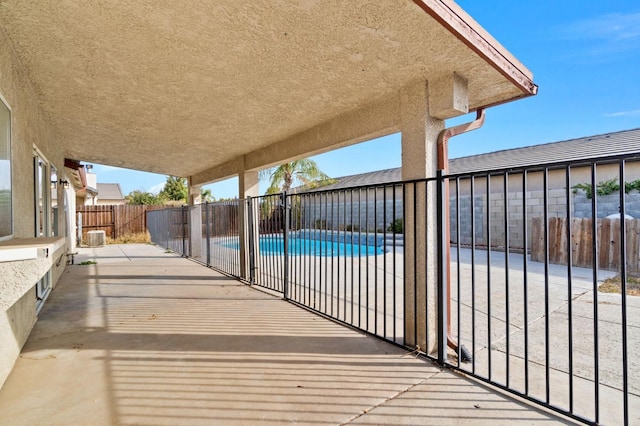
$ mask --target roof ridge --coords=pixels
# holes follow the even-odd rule
[[[562,144],[583,140],[585,141],[589,141],[593,139],[598,139],[622,133],[630,133],[640,131],[640,127],[631,129],[617,131],[599,134],[595,135],[591,135],[557,141],[530,145],[493,151],[460,157],[451,158],[450,161],[459,160],[463,160],[481,156],[501,154],[506,152],[510,152],[541,147],[546,147],[551,145]]]

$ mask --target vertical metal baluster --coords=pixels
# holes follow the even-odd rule
[[[594,301],[593,305],[594,323],[594,394],[595,424],[600,423],[599,390],[599,347],[598,324],[598,256],[599,240],[597,230],[598,230],[597,221],[597,199],[596,195],[597,181],[596,163],[591,164],[592,212],[592,237],[593,241],[592,254],[592,263],[593,295]]]
[[[313,201],[313,215],[309,215],[309,220],[306,225],[309,229],[309,234],[305,249],[307,256],[307,261],[309,265],[309,285],[308,289],[309,299],[309,303],[311,304],[312,291],[310,286],[313,286],[313,309],[316,309],[316,299],[318,304],[318,309],[320,309],[319,305],[322,305],[322,293],[317,292],[319,286],[316,280],[317,277],[318,265],[315,259],[315,255],[313,252],[313,248],[315,244],[315,224],[316,218],[321,215],[318,211],[318,194],[313,194],[313,198],[309,202]],[[311,278],[313,273],[313,279]]]
[[[387,338],[387,315],[386,311],[387,305],[387,276],[386,278],[387,272],[386,262],[387,254],[386,256],[387,248],[387,213],[387,185],[382,185],[383,205],[383,251],[382,258],[383,264],[383,334],[382,334],[385,339]],[[377,244],[375,247],[377,254]]]
[[[487,326],[488,348],[488,377],[490,381],[492,377],[492,347],[491,324],[492,320],[491,307],[491,231],[491,198],[490,194],[491,188],[491,174],[486,174],[486,202],[487,204],[486,209],[487,213],[486,217],[487,237],[486,245],[487,243],[487,320],[488,328]]]
[[[569,412],[573,414],[574,408],[574,397],[573,340],[573,309],[572,286],[573,265],[572,244],[572,219],[571,196],[571,179],[570,174],[571,170],[571,166],[567,166],[565,170],[565,190],[566,212],[567,264],[567,282],[568,320],[568,351],[569,373]]]
[[[335,198],[334,203],[336,204],[335,221],[336,224],[331,246],[332,262],[335,257],[336,269],[336,277],[333,279],[336,286],[336,318],[340,319],[340,302],[341,300],[340,289],[340,239],[341,235],[340,230],[341,225],[340,216],[340,195],[341,191],[337,191],[335,194]],[[332,278],[333,276],[333,269],[332,271]]]
[[[396,310],[396,226],[396,189],[397,185],[395,183],[392,188],[392,205],[393,209],[392,218],[393,227],[392,225],[393,250],[392,257],[393,261],[392,266],[393,277],[392,282],[393,292],[392,296],[393,302],[393,309],[392,307],[393,317],[392,321],[393,323],[393,341],[397,343],[397,337]]]
[[[447,209],[445,205],[446,183],[442,170],[438,170],[436,184],[437,236],[437,289],[436,293],[437,301],[437,333],[436,337],[437,349],[437,359],[439,364],[444,365],[447,358],[447,331],[448,313],[447,286],[448,268],[446,250],[447,252],[447,239],[451,237],[446,234],[448,217],[445,216]],[[428,210],[427,206],[428,194],[428,184],[425,182],[425,210]],[[427,348],[428,346],[428,332],[426,336]],[[425,295],[425,303],[427,303],[427,298]],[[429,242],[428,237],[425,242]],[[426,316],[428,319],[428,312]]]
[[[626,254],[627,252],[625,206],[625,161],[620,159],[619,168],[620,195],[619,199],[620,244],[620,260],[621,300],[622,350],[623,366],[622,364],[624,425],[628,425],[629,421],[629,407],[628,364],[627,326],[627,275]]]
[[[302,214],[301,207],[301,201],[300,196],[294,194],[289,196],[288,204],[289,206],[289,232],[288,249],[290,254],[289,265],[289,282],[288,286],[290,299],[300,302],[298,294],[300,279],[300,252],[301,246],[299,229],[301,228],[300,219]]]
[[[269,265],[270,240],[269,238],[270,228],[271,225],[264,212],[261,212],[261,217],[264,217],[264,221],[265,225],[264,228],[265,234],[260,237],[261,245],[265,246],[264,250],[260,249],[262,266],[261,271],[262,271],[259,284],[263,286],[268,286],[268,278],[270,274]],[[272,197],[265,197],[261,199],[262,203],[269,203]]]
[[[366,298],[365,302],[366,308],[365,312],[366,324],[366,330],[369,331],[369,281],[369,254],[367,249],[365,254],[366,258],[365,267],[366,267],[365,286],[365,290]],[[368,247],[369,241],[369,190],[368,186],[365,190],[366,216],[366,243]]]
[[[343,304],[343,317],[345,322],[347,322],[347,270],[347,261],[348,257],[347,248],[347,222],[346,218],[347,210],[347,190],[342,191],[343,195],[343,249],[343,259],[344,265],[343,274],[344,288],[343,295],[344,299]]]
[[[429,180],[424,180],[424,218],[425,222],[424,231],[424,251],[425,273],[431,269],[429,261],[429,253],[428,244],[430,236],[428,223],[429,211],[429,184]],[[425,330],[425,353],[428,353],[429,343],[430,340],[429,327],[427,323],[429,316],[428,308],[429,304],[429,286],[425,284],[424,288]],[[438,306],[439,301],[438,295],[439,291],[435,292],[437,310],[435,318],[439,318],[441,312],[446,312],[446,305]],[[436,200],[440,189],[441,179],[436,179],[435,184]],[[441,230],[440,228],[444,222],[437,224],[436,239],[438,242],[438,234]],[[437,244],[437,253],[443,252],[443,244]],[[441,208],[440,202],[436,201],[437,205],[435,206],[436,210]],[[441,331],[436,331],[436,343],[438,343],[438,337]],[[442,267],[442,263],[436,265],[436,271]],[[440,242],[444,241],[444,236],[441,236]],[[440,286],[444,281],[436,283]],[[445,341],[445,355],[446,353],[446,339]],[[429,278],[425,277],[425,281]],[[443,357],[442,363],[445,361]],[[446,330],[443,331],[446,335]],[[435,255],[437,259],[438,254]]]
[[[548,168],[544,168],[543,175],[543,217],[544,225],[543,229],[544,233],[544,245],[545,249],[544,270],[544,283],[545,281],[544,292],[545,322],[545,395],[546,403],[550,404],[550,349],[549,344],[550,340],[549,301],[549,231],[548,196]]]
[[[528,331],[529,324],[528,323],[528,243],[528,220],[527,203],[528,181],[528,175],[526,170],[523,170],[522,182],[523,218],[523,245],[524,249],[523,264],[523,283],[524,323],[524,363],[525,385],[525,395],[529,395],[529,367],[528,342],[529,338]]]
[[[320,211],[322,214],[322,205],[324,204],[324,220],[321,213],[320,218],[317,244],[314,246],[318,248],[317,256],[321,256],[318,261],[318,266],[320,270],[320,286],[321,292],[324,287],[324,310],[321,312],[327,313],[328,309],[327,307],[329,292],[327,285],[326,270],[328,265],[326,256],[323,256],[320,250],[322,242],[325,238],[325,236],[327,229],[327,218],[329,215],[329,203],[327,203],[328,197],[327,192],[320,194]],[[325,199],[324,203],[322,201],[323,194]],[[321,265],[324,259],[324,267]]]
[[[354,228],[353,189],[350,189],[350,215],[351,233],[350,237],[351,241],[351,272],[350,276],[351,290],[351,309],[350,313],[351,317],[351,322],[352,326],[355,322],[354,315],[354,282],[355,278],[354,269],[354,258],[355,254],[354,247],[354,234],[355,230]],[[357,248],[360,248],[359,244]]]
[[[461,349],[462,345],[461,326],[461,309],[462,305],[461,288],[461,260],[460,258],[461,252],[460,248],[461,244],[460,217],[460,178],[456,176],[456,187],[455,194],[456,216],[455,220],[456,226],[456,260],[457,282],[457,337],[458,341],[457,354],[457,364],[460,368],[461,360]]]
[[[510,385],[510,311],[509,306],[510,294],[509,290],[510,284],[509,277],[510,265],[509,261],[510,249],[509,214],[509,172],[505,172],[504,176],[503,191],[504,213],[504,226],[505,260],[505,295],[506,335],[506,356],[505,358],[506,384],[508,388]]]
[[[283,280],[282,284],[283,290],[283,297],[286,301],[289,297],[288,292],[289,270],[289,252],[288,248],[289,236],[288,237],[289,229],[289,200],[286,191],[282,193],[282,199],[283,209],[282,211],[284,215],[283,222],[284,227],[283,232]]]
[[[374,334],[378,335],[378,257],[375,249],[373,255],[374,259]],[[373,247],[375,248],[377,243],[377,238],[378,234],[377,231],[378,227],[377,204],[378,198],[377,189],[375,186],[373,189],[374,201],[374,230]]]
[[[413,300],[414,304],[413,308],[414,318],[414,341],[418,346],[418,316],[417,307],[418,309],[417,300],[417,283],[418,279],[417,274],[417,268],[418,264],[417,259],[417,240],[418,236],[417,225],[417,183],[414,182],[413,187],[413,233],[414,251],[413,255],[414,263],[413,272],[414,270],[413,283],[414,286],[413,291]],[[427,350],[425,347],[424,349],[425,353]]]
[[[335,203],[334,196],[334,191],[331,191],[331,225],[326,225],[331,231],[331,235],[329,238],[329,230],[326,235],[330,245],[325,244],[325,248],[330,256],[331,260],[330,276],[329,278],[331,287],[331,302],[330,315],[334,318],[334,307],[335,303],[334,290],[335,285],[334,274],[334,257],[332,253],[334,233],[333,230],[334,226],[334,207]]]
[[[249,280],[252,285],[255,283],[255,243],[256,245],[255,237],[255,233],[252,201],[250,196],[246,202],[248,213],[248,230],[249,262]]]
[[[209,214],[209,203],[205,201],[204,205],[205,211],[205,227],[206,255],[206,263],[207,267],[210,267],[210,254],[211,256],[210,249],[210,237]]]
[[[406,345],[407,325],[406,326],[407,308],[407,298],[405,293],[407,278],[407,257],[405,253],[406,247],[406,241],[408,240],[408,236],[406,230],[406,214],[405,214],[407,207],[406,201],[407,199],[407,184],[403,182],[402,185],[402,198],[403,202],[402,206],[403,210],[403,254],[402,258],[403,266],[403,278],[402,282],[403,302],[403,336],[405,345]]]
[[[362,252],[360,249],[358,257],[358,319],[358,327],[362,328],[361,327],[362,319],[362,257]],[[362,211],[363,213],[362,204],[362,190],[360,187],[358,190],[358,240],[361,248],[362,244]]]
[[[265,233],[261,240],[264,239],[265,250],[260,250],[261,253],[264,252],[264,255],[260,255],[264,263],[264,268],[262,269],[261,284],[262,286],[269,287],[269,278],[271,274],[270,264],[271,266],[270,258],[270,254],[272,251],[270,234],[271,234],[272,221],[267,217],[266,212],[262,212],[261,216],[264,216],[265,228]],[[271,196],[267,196],[262,199],[263,203],[271,203],[272,198]],[[269,205],[267,209],[272,209]]]
[[[470,178],[470,186],[471,220],[471,297],[472,319],[472,373],[475,374],[476,370],[476,317],[475,280],[476,271],[475,264],[475,249],[476,245],[475,226],[475,177],[473,174]]]

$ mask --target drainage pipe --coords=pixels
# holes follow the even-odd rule
[[[448,147],[448,140],[453,137],[480,128],[484,124],[485,116],[484,108],[479,108],[476,112],[476,118],[474,121],[450,127],[443,130],[439,133],[437,140],[438,170],[441,170],[443,175],[449,174]],[[445,182],[444,194],[445,198],[443,217],[445,218],[445,259],[446,269],[444,274],[447,285],[447,300],[448,304],[447,315],[447,345],[458,353],[458,343],[451,338],[451,282],[450,259],[451,244],[450,240],[449,191],[449,182],[448,178]],[[472,360],[472,355],[464,346],[460,346],[460,360],[464,362]]]

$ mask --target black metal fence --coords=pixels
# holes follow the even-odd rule
[[[470,348],[473,360],[469,365],[454,361],[454,366],[481,379],[588,423],[627,423],[639,420],[638,399],[640,384],[636,361],[629,358],[629,348],[640,348],[640,336],[633,318],[638,318],[640,304],[627,287],[634,281],[627,269],[637,263],[638,243],[635,220],[625,216],[629,200],[635,198],[635,181],[626,177],[628,169],[637,178],[640,163],[636,157],[629,156],[518,169],[448,176],[452,193],[452,241],[459,241],[452,251],[451,286],[453,297],[451,323],[453,337]],[[612,217],[604,217],[600,203],[610,203],[612,198],[617,202]],[[588,192],[589,212],[575,215]],[[469,200],[468,214],[461,213],[460,200]],[[607,289],[615,293],[603,293],[601,286],[608,277]],[[630,406],[635,406],[635,415],[630,413]]]
[[[198,213],[202,222],[200,260],[208,266],[225,272],[231,275],[239,277],[241,273],[240,264],[239,240],[240,236],[240,200],[212,203],[205,203],[191,208],[200,209]]]
[[[157,210],[147,211],[147,227],[153,242],[175,252],[185,256],[190,256],[189,211],[186,206]]]
[[[442,176],[425,180],[334,190],[261,196],[230,204],[202,204],[202,241],[207,265],[282,294],[285,299],[414,351],[560,413],[586,423],[629,424],[640,419],[640,363],[629,354],[640,347],[640,297],[640,286],[630,273],[640,256],[640,228],[635,219],[620,220],[634,205],[640,184],[640,161],[635,155],[577,162]],[[188,221],[182,216],[167,214],[159,225],[150,220],[150,230],[155,243],[189,244]],[[172,240],[172,232],[151,230],[151,226],[171,226],[184,232]],[[603,285],[613,292],[603,292]]]

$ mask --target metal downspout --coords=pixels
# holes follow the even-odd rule
[[[480,128],[484,124],[485,116],[484,108],[478,108],[476,118],[474,121],[458,125],[442,130],[439,134],[437,140],[438,163],[437,168],[445,175],[449,174],[448,146],[448,140],[453,137]],[[447,285],[447,345],[458,353],[458,343],[451,338],[451,282],[450,259],[451,244],[450,240],[449,191],[449,180],[445,178],[445,188],[444,193],[447,201],[444,203],[445,231],[445,261],[446,267],[445,274],[445,278]],[[460,361],[471,361],[471,355],[464,346],[460,348]]]

